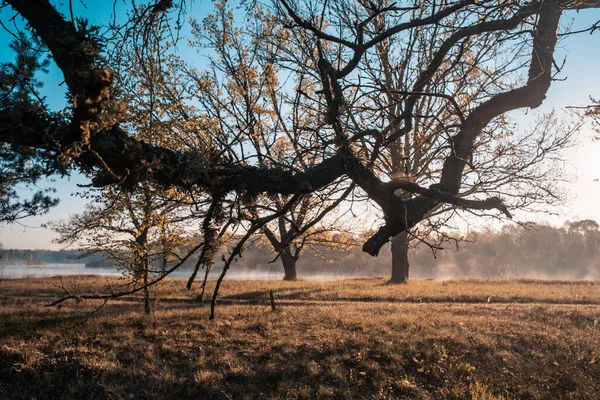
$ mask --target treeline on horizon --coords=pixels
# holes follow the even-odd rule
[[[446,244],[443,251],[437,251],[437,258],[432,261],[431,250],[420,244],[412,253],[412,276],[416,278],[432,278],[439,279],[475,277],[492,279],[510,277],[525,277],[545,279],[600,279],[600,226],[595,220],[570,221],[559,227],[543,224],[532,224],[527,226],[507,225],[498,230],[475,231],[456,246]]]
[[[409,254],[411,279],[435,279],[439,280],[465,278],[497,279],[522,277],[544,279],[600,279],[600,226],[595,220],[581,220],[567,223],[559,227],[544,224],[506,225],[499,229],[476,230],[457,242],[447,242],[440,245],[444,249],[433,252],[431,247],[418,240],[413,240]],[[298,276],[301,278],[311,271],[321,275],[343,271],[352,276],[389,276],[392,263],[389,243],[376,258],[371,257],[363,252],[357,247],[344,251],[336,249],[329,252],[333,257],[320,259],[312,254],[301,258],[298,263]]]
[[[0,265],[33,265],[56,264],[87,263],[93,261],[98,261],[102,259],[103,255],[85,255],[81,250],[68,250],[16,249],[0,249]]]
[[[525,226],[517,225],[505,225],[500,230],[487,229],[473,232],[460,240],[445,243],[434,253],[431,248],[422,242],[415,240],[410,251],[411,277],[418,279],[478,278],[493,279],[516,277],[559,279],[600,279],[600,225],[592,219],[565,223],[562,227],[539,224]],[[355,277],[388,276],[391,268],[391,255],[388,243],[379,256],[374,258],[362,252],[360,247],[330,248],[323,246],[313,246],[302,253],[297,265],[299,279],[312,276],[325,277],[346,276]],[[102,254],[85,255],[79,250],[25,250],[1,249],[0,254],[0,264],[86,263],[90,266],[102,266]],[[284,271],[281,263],[267,245],[254,244],[248,248],[231,268],[232,274],[247,274],[250,279],[254,273],[278,273]],[[192,258],[180,269],[185,270],[193,268],[197,260]],[[220,266],[217,262],[213,268],[215,274],[220,272]]]

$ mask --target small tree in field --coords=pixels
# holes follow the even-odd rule
[[[174,201],[174,194],[145,185],[134,191],[115,191],[108,189],[96,194],[93,201],[83,213],[72,216],[67,220],[50,225],[59,235],[55,243],[68,246],[76,246],[84,255],[99,254],[105,257],[105,262],[118,268],[128,277],[133,288],[143,287],[145,313],[151,313],[149,283],[152,279],[165,274],[171,265],[181,260],[182,247],[189,245],[188,235],[179,225],[187,218],[181,214],[181,205]]]
[[[74,215],[68,220],[55,223],[50,226],[60,235],[54,242],[68,246],[76,246],[86,254],[101,254],[106,257],[105,262],[117,266],[130,280],[131,290],[142,289],[144,297],[144,312],[150,313],[150,283],[159,280],[181,261],[186,249],[193,245],[186,230],[190,221],[201,216],[203,205],[190,196],[189,191],[143,182],[133,187],[113,185],[88,193],[85,197],[92,200],[83,213]],[[168,148],[184,148],[205,139],[202,124],[190,119],[194,113],[194,106],[184,104],[185,97],[180,90],[182,79],[177,68],[179,59],[167,51],[170,42],[165,37],[165,26],[156,20],[152,33],[142,39],[136,36],[126,37],[120,47],[112,55],[112,60],[123,77],[117,90],[117,101],[129,106],[119,111],[128,118],[124,124],[141,140]],[[107,170],[99,179],[113,179],[111,171]],[[150,44],[144,47],[139,46],[138,40],[149,40]]]
[[[336,200],[324,200],[315,196],[308,196],[302,199],[286,213],[281,215],[273,222],[262,227],[262,231],[273,251],[279,255],[284,271],[284,280],[292,281],[298,279],[296,266],[301,254],[307,247],[317,251],[316,246],[324,247],[342,247],[342,243],[334,239],[349,228],[344,223],[343,216],[335,218],[328,214],[328,208],[333,208],[347,196],[342,192]],[[273,196],[271,206],[281,210],[285,203],[279,196]],[[325,214],[329,217],[324,220]]]

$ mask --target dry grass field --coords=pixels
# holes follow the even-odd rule
[[[143,316],[140,298],[134,296],[111,302],[82,324],[83,320],[99,303],[70,301],[54,308],[43,305],[59,297],[58,278],[0,281],[0,399],[446,399],[600,399],[600,282],[516,281],[412,281],[406,285],[387,285],[384,279],[363,279],[329,282],[298,282],[226,281],[220,294],[216,320],[208,321],[209,305],[199,299],[197,290],[186,291],[183,281],[170,280],[155,291],[157,299],[152,316]],[[75,290],[99,290],[106,278],[82,277],[65,281]],[[275,310],[270,306],[269,291],[273,291]]]

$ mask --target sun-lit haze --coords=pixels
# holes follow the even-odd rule
[[[522,130],[531,125],[535,115],[555,109],[560,112],[570,106],[584,106],[590,104],[590,96],[597,97],[600,93],[600,77],[597,68],[600,63],[600,33],[591,34],[585,33],[563,37],[558,52],[559,56],[558,65],[566,58],[565,66],[551,86],[544,104],[538,109],[528,112],[518,111],[512,114]],[[594,133],[588,124],[579,132],[577,144],[564,152],[567,163],[567,171],[573,182],[563,184],[569,192],[569,202],[555,215],[516,215],[520,220],[545,221],[555,225],[560,225],[569,220],[582,219],[594,219],[600,221],[600,208],[596,205],[600,195],[600,162],[600,143],[592,140]],[[71,214],[81,212],[85,206],[85,201],[74,195],[84,189],[77,186],[89,183],[84,176],[74,174],[69,177],[55,177],[52,181],[39,183],[41,187],[51,186],[56,188],[61,203],[46,215],[24,219],[11,225],[0,226],[0,241],[5,248],[26,249],[58,249],[61,247],[51,242],[55,235],[52,231],[41,226],[45,223],[68,218]],[[61,108],[65,103],[60,74],[54,67],[47,76],[43,77],[48,103],[54,108]],[[112,1],[105,4],[95,3],[87,10],[80,7],[76,11],[91,19],[93,23],[100,24],[106,23],[112,8]],[[577,24],[572,27],[573,31],[589,26],[600,19],[600,11],[586,11],[585,18],[578,17]],[[212,4],[200,2],[193,5],[192,14],[200,18],[212,8]],[[194,50],[185,55],[197,65],[202,65],[202,58]],[[0,30],[0,41],[9,42],[12,38],[5,30]],[[485,225],[491,221],[471,220],[472,226]],[[0,54],[0,61],[11,60],[12,53]],[[570,23],[569,18],[564,18],[564,24]]]

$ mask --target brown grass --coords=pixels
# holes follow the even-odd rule
[[[496,282],[469,280],[441,282],[415,280],[406,285],[387,285],[383,279],[353,280],[323,283],[306,281],[293,282],[225,281],[214,321],[208,321],[209,307],[198,299],[198,292],[184,290],[184,281],[172,280],[158,288],[154,315],[144,317],[140,298],[133,296],[110,303],[81,326],[82,318],[96,308],[98,302],[69,303],[51,309],[43,305],[60,295],[57,278],[0,281],[0,399],[168,399],[251,399],[255,398],[410,399],[509,399],[600,398],[600,282],[560,282],[513,280]],[[80,277],[75,281],[80,290],[98,290],[105,278]],[[268,292],[273,290],[277,312],[271,309]]]

